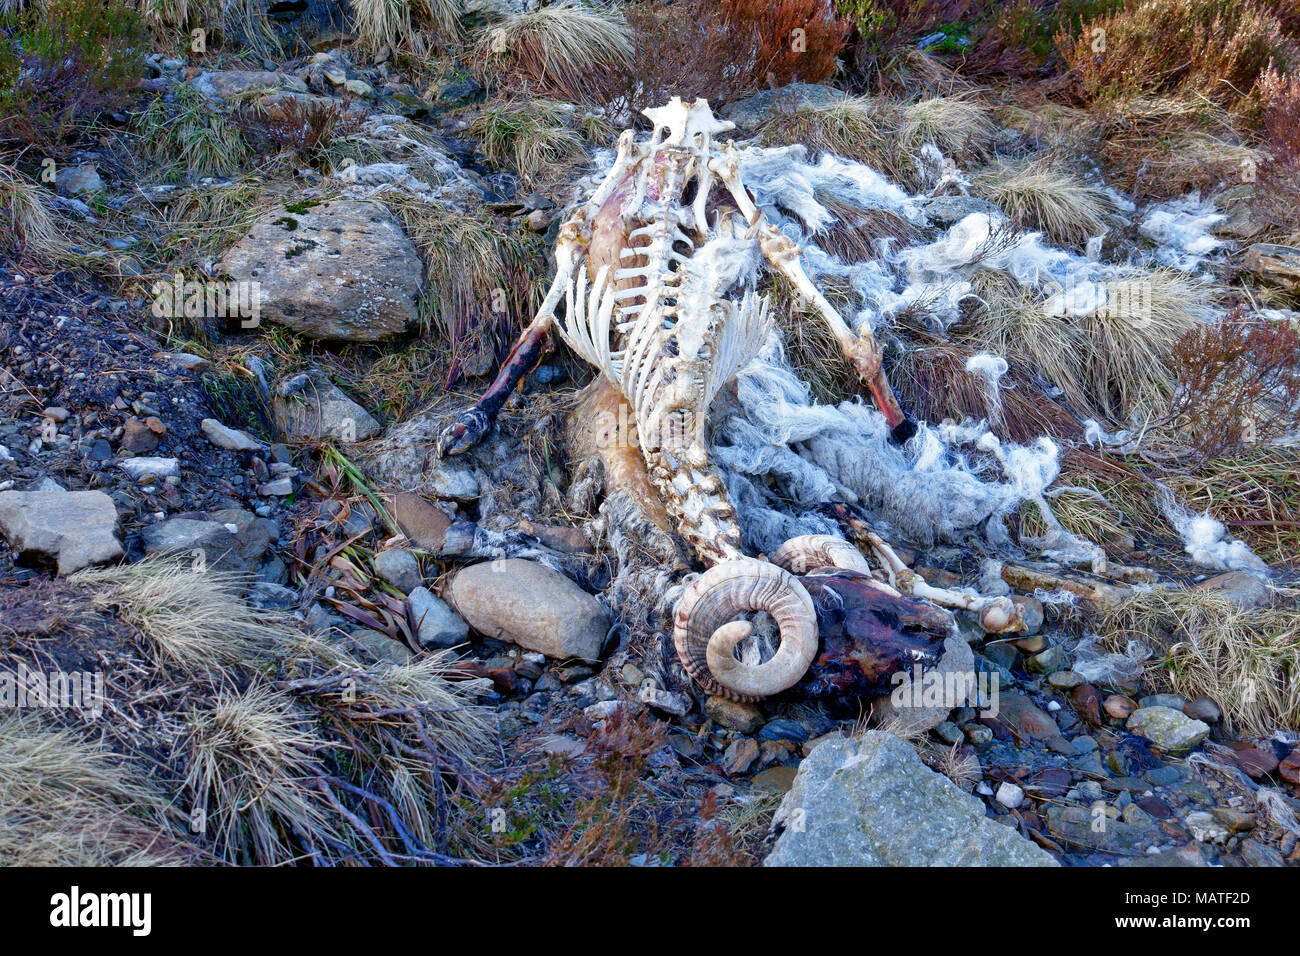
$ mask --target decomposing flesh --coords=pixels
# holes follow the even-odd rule
[[[759,352],[769,330],[768,303],[756,290],[763,266],[787,279],[824,320],[900,443],[915,429],[903,414],[882,371],[880,350],[869,328],[852,329],[813,284],[801,261],[801,248],[769,222],[741,182],[735,145],[715,140],[733,124],[715,119],[706,101],[673,100],[664,107],[646,110],[655,130],[641,142],[630,129],[621,134],[613,167],[588,201],[562,225],[556,248],[557,274],[537,313],[484,397],[443,433],[439,453],[460,453],[484,435],[510,392],[537,359],[551,328],[613,384],[631,407],[647,473],[675,526],[708,569],[687,587],[674,612],[674,645],[686,671],[707,692],[741,700],[755,700],[790,688],[805,675],[818,652],[817,620],[812,597],[796,576],[820,567],[847,568],[895,599],[905,594],[975,611],[990,631],[1014,630],[1021,622],[1015,606],[1005,598],[988,599],[930,586],[908,569],[874,531],[865,536],[890,583],[875,581],[866,559],[845,541],[820,537],[794,538],[765,561],[742,551],[740,526],[720,472],[709,462],[708,411],[719,391]],[[735,650],[754,630],[743,614],[767,612],[781,629],[777,652],[761,663],[741,662]]]

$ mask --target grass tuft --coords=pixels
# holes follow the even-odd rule
[[[482,31],[476,43],[474,66],[481,80],[490,86],[530,91],[534,94],[574,102],[600,102],[607,98],[620,77],[631,70],[633,53],[632,35],[626,19],[617,7],[589,5],[567,0],[552,5],[514,15]]]
[[[1151,589],[1137,593],[1109,616],[1103,631],[1109,644],[1121,650],[1133,639],[1152,646],[1155,653],[1147,665],[1147,680],[1189,698],[1208,696],[1220,706],[1229,729],[1240,733],[1271,734],[1280,729],[1300,729],[1300,616],[1293,605],[1243,611],[1223,596],[1192,589]],[[1284,603],[1294,603],[1295,591],[1281,596]]]
[[[1053,158],[1040,158],[1018,166],[995,164],[976,177],[976,183],[985,197],[995,203],[1017,224],[1042,230],[1059,244],[1080,248],[1091,237],[1102,235],[1106,228],[1107,216],[1115,207],[1106,192],[1081,180]]]
[[[190,862],[195,855],[181,844],[167,825],[167,797],[130,772],[127,763],[91,744],[79,741],[73,732],[48,728],[31,718],[0,717],[0,866],[165,866]]]
[[[157,666],[173,665],[188,673],[219,670],[267,653],[283,640],[291,622],[284,615],[251,607],[240,598],[241,575],[204,569],[168,556],[157,556],[126,565],[85,569],[70,577],[70,583],[91,588],[94,606],[115,609],[120,618],[136,627],[146,636]]]

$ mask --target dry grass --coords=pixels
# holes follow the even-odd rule
[[[821,105],[800,102],[792,109],[775,110],[762,126],[761,133],[764,142],[780,144],[802,143],[815,153],[830,153],[875,166],[877,157],[888,148],[888,133],[897,123],[888,101],[861,95]]]
[[[1042,230],[1059,244],[1081,248],[1089,238],[1101,235],[1106,229],[1108,215],[1115,208],[1107,193],[1075,176],[1059,161],[1051,157],[1044,157],[1016,166],[998,163],[977,176],[975,182],[984,196],[996,204],[1017,224]]]
[[[535,94],[575,102],[600,102],[607,98],[617,80],[632,68],[633,46],[630,28],[621,11],[615,6],[591,6],[568,0],[514,16],[484,30],[477,39],[474,64],[481,80],[492,86],[528,90]]]
[[[585,144],[582,136],[569,126],[571,112],[564,104],[544,99],[516,99],[500,102],[479,112],[470,125],[469,132],[479,142],[484,153],[491,162],[516,169],[525,185],[532,188],[544,179],[553,180],[563,169],[586,158]]]
[[[186,738],[179,744],[189,755],[184,785],[192,800],[192,826],[210,843],[217,858],[231,864],[278,865],[295,861],[300,851],[296,847],[323,848],[342,845],[346,838],[316,782],[327,773],[320,752],[329,745],[313,730],[310,713],[298,707],[290,697],[257,683],[241,693],[221,688],[209,707],[196,708],[189,716]]]
[[[71,583],[92,589],[92,603],[99,608],[115,608],[118,616],[145,634],[157,666],[173,665],[185,672],[215,671],[239,664],[257,656],[269,655],[290,626],[284,615],[251,607],[238,597],[243,578],[233,573],[198,569],[173,557],[159,556],[127,565],[85,569],[70,578]]]
[[[1064,400],[1079,412],[1093,415],[1095,403],[1090,395],[1084,369],[1089,345],[1078,324],[1064,317],[1047,314],[1039,297],[1031,296],[1013,277],[998,271],[980,269],[971,280],[983,307],[969,324],[962,326],[962,338],[977,346],[977,350],[1003,356],[1014,369],[1041,375],[1049,384],[1062,390]]]
[[[1123,559],[1128,552],[1128,543],[1133,540],[1131,530],[1123,513],[1096,491],[1085,486],[1073,485],[1070,478],[1062,476],[1050,497],[1050,506],[1055,517],[1066,530],[1100,546],[1117,559]],[[1020,509],[1019,538],[1023,540],[1043,537],[1049,529],[1037,507],[1032,505]]]
[[[859,379],[844,357],[838,342],[831,333],[824,319],[804,298],[796,294],[787,282],[773,283],[769,294],[772,313],[783,337],[787,359],[803,381],[808,383],[814,400],[826,404],[835,404],[860,390]],[[823,276],[819,281],[823,293],[831,303],[842,311],[852,304],[851,290],[846,281]]]
[[[1135,410],[1150,422],[1166,414],[1177,383],[1172,361],[1175,348],[1182,337],[1212,316],[1209,307],[1219,292],[1171,269],[1125,269],[1105,281],[1106,304],[1094,313],[1078,316],[1052,314],[1043,298],[1028,293],[1007,274],[982,269],[973,280],[983,306],[970,323],[959,329],[958,341],[1007,358],[1013,370],[1031,378],[1035,373],[1060,390],[1066,403],[1082,416],[1125,422]]]
[[[158,98],[136,119],[135,128],[141,139],[142,150],[152,164],[152,177],[159,180],[169,176],[174,179],[197,179],[207,176],[222,176],[235,174],[249,156],[250,151],[239,130],[229,116],[213,107],[202,95],[187,85],[178,87],[174,106]]]
[[[52,260],[63,260],[71,254],[68,237],[59,223],[43,188],[23,175],[12,166],[0,162],[0,248],[21,250],[32,255]]]
[[[1300,450],[1295,447],[1274,447],[1260,446],[1238,456],[1207,460],[1192,470],[1166,476],[1165,482],[1184,502],[1197,511],[1207,511],[1226,525],[1231,533],[1245,541],[1262,559],[1273,565],[1300,565]]]
[[[926,142],[934,143],[944,154],[957,159],[966,160],[984,155],[990,145],[995,128],[986,106],[972,95],[958,94],[954,95],[930,97],[902,106],[898,133],[899,139],[898,148],[910,156]]]
[[[762,143],[772,145],[805,144],[814,154],[829,153],[862,163],[896,180],[912,169],[912,159],[900,151],[897,135],[899,120],[897,107],[888,100],[869,97],[854,97],[826,105],[799,104],[795,109],[774,111],[760,129]]]
[[[46,727],[32,719],[7,716],[0,720],[0,866],[164,866],[191,862],[194,854],[181,844],[167,824],[167,797],[131,773],[124,761],[76,738],[75,734]]]
[[[1171,94],[1134,94],[1106,102],[1091,110],[1091,126],[1074,148],[1096,148],[1115,186],[1140,199],[1178,197],[1193,189],[1208,190],[1224,182],[1242,182],[1247,172],[1262,162],[1261,154],[1242,132],[1240,121],[1208,96],[1196,92]]]
[[[1123,649],[1131,639],[1153,646],[1155,654],[1147,666],[1147,680],[1189,698],[1208,696],[1220,706],[1229,729],[1242,733],[1270,734],[1279,729],[1300,729],[1300,614],[1293,605],[1296,591],[1281,596],[1286,605],[1243,612],[1232,602],[1211,592],[1177,589],[1154,589],[1140,592],[1108,617],[1103,633],[1113,648]]]
[[[922,742],[918,749],[919,756],[929,768],[946,777],[962,790],[970,794],[983,776],[979,760],[970,749],[957,743],[948,748],[942,747],[927,739]]]
[[[366,49],[377,52],[385,47],[395,52],[402,51],[421,57],[426,56],[435,48],[454,42],[461,37],[460,17],[462,4],[454,0],[353,0],[352,7],[355,31],[361,43]]]
[[[1200,322],[1210,319],[1210,305],[1217,297],[1217,292],[1173,269],[1127,270],[1107,283],[1108,306],[1077,320],[1090,345],[1085,368],[1089,392],[1106,415],[1121,422],[1134,410],[1148,409],[1160,414],[1166,411],[1176,383],[1170,361],[1176,343]]]
[[[338,640],[308,637],[291,620],[245,608],[229,576],[193,573],[186,563],[166,572],[159,558],[128,568],[88,572],[76,580],[0,591],[0,605],[12,632],[0,651],[0,660],[50,666],[106,669],[105,719],[84,732],[79,722],[70,728],[86,751],[112,762],[110,750],[148,767],[193,847],[224,863],[277,865],[311,858],[317,863],[460,863],[445,855],[449,791],[479,787],[478,761],[492,747],[491,713],[474,703],[483,683],[466,678],[449,652],[417,657],[404,666],[362,664]],[[63,812],[56,791],[44,788],[36,809],[50,816]],[[133,793],[130,801],[146,811],[154,804]],[[5,807],[7,775],[0,782],[0,809]],[[116,819],[105,809],[99,822],[107,828]],[[49,635],[49,620],[58,620],[57,635]],[[5,765],[4,740],[0,738],[0,768]]]
[[[972,94],[936,96],[901,104],[886,97],[853,97],[825,105],[796,104],[792,109],[775,111],[759,130],[763,143],[780,145],[802,143],[815,153],[830,153],[860,162],[892,179],[915,187],[918,183],[917,152],[924,143],[933,143],[946,155],[966,162],[986,155],[995,128],[985,105]]]
[[[503,228],[487,217],[433,209],[419,202],[390,199],[406,230],[425,259],[427,284],[420,306],[421,320],[433,334],[428,337],[448,351],[449,384],[465,372],[484,374],[496,353],[512,340],[523,323],[529,320],[541,297],[544,269],[539,238]]]

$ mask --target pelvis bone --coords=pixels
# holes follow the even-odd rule
[[[632,409],[649,477],[681,534],[709,569],[688,587],[675,612],[674,643],[685,670],[706,692],[749,701],[782,691],[800,681],[818,652],[818,635],[812,597],[784,563],[800,574],[811,566],[798,541],[786,547],[777,564],[744,555],[737,516],[708,454],[707,419],[714,397],[759,350],[769,329],[768,304],[757,290],[762,265],[788,279],[821,315],[900,442],[913,432],[881,370],[880,351],[868,328],[852,330],[813,284],[802,264],[800,248],[767,220],[740,180],[735,146],[714,139],[734,125],[714,117],[706,101],[675,98],[664,107],[644,111],[655,127],[646,141],[629,129],[620,136],[613,166],[588,201],[561,226],[556,249],[557,274],[537,313],[484,397],[441,435],[439,454],[463,452],[489,429],[504,400],[537,360],[551,328],[620,391]],[[781,629],[780,648],[764,663],[741,663],[735,651],[752,627],[738,617],[760,611],[770,613]],[[845,543],[831,547],[822,542],[813,563],[865,571],[868,562]],[[882,552],[889,577],[912,592],[915,575],[899,575]],[[1014,613],[1007,601],[989,619],[1014,626]],[[922,597],[937,601],[946,594],[931,587]]]

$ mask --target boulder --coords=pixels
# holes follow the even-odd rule
[[[67,575],[91,565],[114,560],[123,555],[123,548],[116,536],[117,512],[111,497],[99,491],[0,491],[0,532],[20,560],[40,560],[54,563],[60,575]]]
[[[222,259],[220,269],[237,281],[257,283],[259,315],[311,338],[373,343],[395,336],[417,320],[417,305],[423,285],[423,260],[395,217],[381,204],[357,200],[336,200],[301,212],[276,209],[267,214]]]
[[[271,538],[268,522],[242,509],[226,509],[205,518],[174,517],[160,522],[145,529],[141,534],[147,554],[177,554],[194,557],[201,551],[205,568],[242,574],[252,571],[269,546]]]
[[[774,818],[774,826],[783,829],[765,866],[1056,866],[1056,861],[1045,851],[986,815],[984,803],[925,766],[913,749],[892,734],[872,730],[861,736],[826,739],[803,761]]]
[[[1230,601],[1245,612],[1267,606],[1272,603],[1272,593],[1267,585],[1257,576],[1246,571],[1234,570],[1217,575],[1195,585],[1192,590],[1208,592]]]
[[[448,601],[478,633],[507,641],[556,659],[579,659],[596,662],[610,626],[609,614],[596,598],[584,591],[562,574],[536,562],[524,559],[504,559],[467,566],[453,577],[447,591]]]
[[[318,377],[310,380],[308,384],[287,396],[275,394],[272,401],[272,412],[276,427],[285,441],[300,442],[331,438],[347,443],[367,440],[378,434],[382,427],[367,411],[326,378]]]
[[[1134,711],[1127,721],[1127,729],[1133,733],[1151,740],[1156,746],[1170,753],[1180,753],[1190,750],[1203,742],[1210,732],[1210,726],[1203,721],[1189,717],[1179,710],[1166,706],[1149,706]]]
[[[1246,252],[1243,262],[1244,269],[1253,273],[1267,283],[1281,287],[1291,292],[1300,291],[1300,248],[1273,244],[1253,244]]]
[[[190,80],[191,87],[207,98],[217,100],[227,100],[252,93],[285,90],[303,93],[308,92],[305,82],[289,74],[263,70],[259,71],[231,70],[204,72]]]

